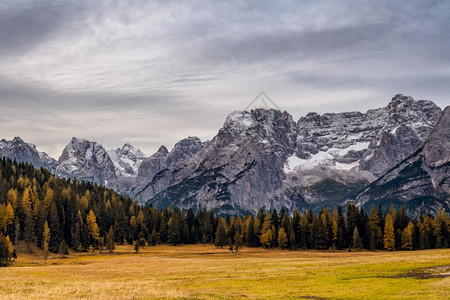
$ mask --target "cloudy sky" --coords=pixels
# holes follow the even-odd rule
[[[401,93],[420,99],[430,99],[442,107],[450,104],[450,1],[442,1],[252,1],[123,1],[1,0],[0,8],[0,138],[10,139],[19,136],[56,158],[73,136],[95,140],[107,148],[118,147],[129,141],[150,156],[162,143],[170,148],[181,138],[196,135],[203,140],[212,138],[230,112],[245,108],[260,91],[265,91],[281,108],[290,112],[297,119],[309,111],[332,112],[367,109],[385,106],[394,94]]]

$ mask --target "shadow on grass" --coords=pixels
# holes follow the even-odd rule
[[[404,273],[397,274],[392,276],[388,276],[388,278],[405,278],[424,279],[445,278],[450,277],[450,265],[444,265],[440,266],[436,266],[424,268],[414,269]]]

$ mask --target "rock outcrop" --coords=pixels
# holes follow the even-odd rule
[[[113,162],[105,149],[101,145],[94,142],[83,139],[78,139],[74,137],[64,150],[58,161],[58,165],[56,168],[55,173],[59,176],[71,178],[76,178],[81,181],[82,180],[88,181],[99,184],[117,188],[116,170]]]

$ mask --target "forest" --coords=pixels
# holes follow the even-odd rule
[[[284,209],[269,211],[261,208],[256,216],[249,214],[245,216],[223,216],[201,208],[195,211],[191,209],[186,211],[173,207],[162,209],[150,206],[141,206],[130,198],[119,195],[115,191],[89,182],[58,178],[43,168],[37,169],[27,163],[19,163],[2,157],[0,177],[0,266],[9,265],[20,251],[32,252],[33,246],[41,247],[45,257],[49,252],[66,254],[69,248],[79,252],[91,251],[95,249],[107,249],[113,253],[115,244],[134,244],[137,252],[139,246],[165,244],[175,245],[205,243],[228,248],[236,254],[243,246],[265,248],[334,250],[338,249],[361,250],[408,250],[438,248],[448,248],[450,243],[450,222],[448,214],[441,208],[436,215],[422,215],[416,219],[410,219],[403,206],[397,210],[392,207],[386,212],[374,206],[368,213],[353,204],[348,204],[345,209],[338,207],[331,210],[325,207],[317,214],[310,210],[302,212],[297,210],[289,213]],[[25,249],[16,249],[20,245]]]

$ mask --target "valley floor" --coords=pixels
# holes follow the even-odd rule
[[[141,247],[140,252],[135,254],[132,246],[117,246],[115,254],[89,253],[83,254],[73,253],[64,259],[50,257],[46,264],[35,255],[21,255],[12,267],[0,268],[0,299],[58,299],[63,298],[124,299],[171,298],[250,298],[265,299],[269,298],[338,299],[383,298],[420,299],[450,299],[450,249],[406,252],[348,252],[267,250],[256,248],[245,248],[235,256],[226,249],[218,249],[210,245],[187,245],[175,247],[162,245],[154,247]]]

